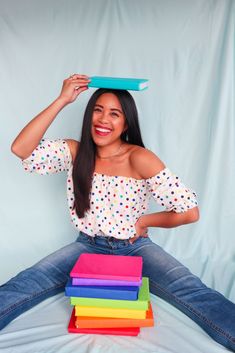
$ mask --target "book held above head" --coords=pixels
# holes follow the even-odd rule
[[[137,91],[144,90],[148,88],[148,79],[136,78],[127,78],[115,77],[95,76],[91,76],[90,79],[91,80],[89,84],[88,83],[88,87],[105,88],[112,89],[129,90],[133,90]]]

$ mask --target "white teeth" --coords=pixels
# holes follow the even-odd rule
[[[110,130],[105,129],[96,127],[96,131],[97,130],[101,132],[110,132]]]

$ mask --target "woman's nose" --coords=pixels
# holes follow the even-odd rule
[[[104,122],[108,122],[109,120],[108,113],[107,112],[103,112],[100,116],[100,119],[99,120],[103,122],[104,124]]]

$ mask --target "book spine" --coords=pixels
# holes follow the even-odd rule
[[[96,79],[92,79],[91,77],[91,81],[88,85],[88,87],[96,87],[112,89],[112,88],[115,89],[134,90],[139,90],[141,89],[141,85],[139,82],[133,81],[122,81],[114,80]]]
[[[81,288],[71,288],[71,287],[65,289],[66,296],[79,297],[100,298],[107,299],[128,300],[136,300],[138,295],[138,291],[117,291],[119,292],[107,290],[109,291],[88,290],[84,290]]]
[[[110,275],[96,274],[92,274],[93,278],[96,279],[116,280],[122,280],[129,281],[134,282],[132,281],[140,282],[142,278],[140,274],[138,277],[136,276],[116,275]],[[70,274],[70,276],[74,278],[74,277],[85,278],[90,278],[91,274],[82,272],[74,271],[73,270]]]

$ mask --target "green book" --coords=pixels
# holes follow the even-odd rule
[[[86,306],[98,307],[111,308],[132,309],[147,310],[148,308],[149,303],[150,299],[149,288],[149,280],[147,277],[143,277],[142,280],[142,286],[140,287],[137,300],[124,300],[102,299],[98,298],[78,297],[70,297],[70,301],[71,305]]]

